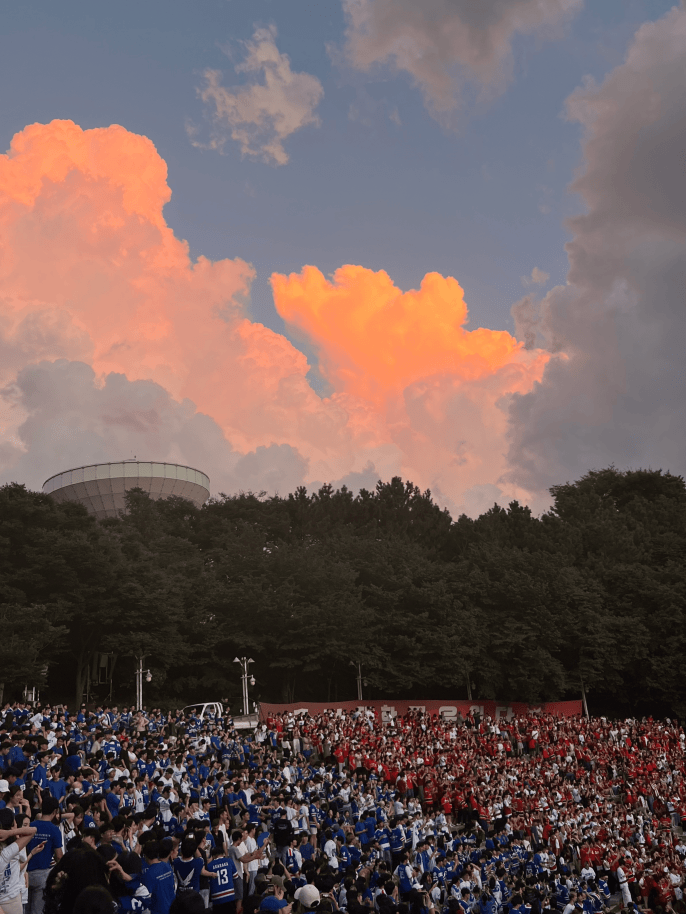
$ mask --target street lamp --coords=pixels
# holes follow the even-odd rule
[[[363,695],[362,688],[363,684],[362,671],[361,663],[359,662],[350,661],[350,665],[357,668],[358,673],[357,678],[357,697],[359,701],[363,701]]]
[[[248,685],[255,686],[255,676],[250,676],[248,670],[249,664],[254,663],[254,659],[244,657],[240,658],[236,657],[233,662],[241,664],[242,673],[241,678],[242,683],[243,705],[243,712],[245,716],[249,716],[249,698]]]
[[[152,674],[150,669],[143,669],[144,655],[139,656],[139,665],[136,671],[136,706],[137,710],[142,710],[143,706],[143,678],[145,675],[145,681],[149,683],[152,679]]]

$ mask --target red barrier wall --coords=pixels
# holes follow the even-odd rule
[[[582,700],[538,704],[514,703],[477,700],[470,701],[464,700],[453,701],[445,700],[412,701],[394,700],[390,701],[344,702],[307,702],[284,704],[261,703],[260,715],[263,720],[272,715],[290,711],[302,711],[314,716],[326,710],[344,710],[349,711],[364,707],[373,708],[383,721],[387,722],[398,716],[403,716],[410,710],[417,709],[433,714],[439,714],[447,720],[456,718],[459,710],[464,717],[471,709],[491,718],[509,718],[525,716],[528,712],[566,717],[580,716],[582,712]]]

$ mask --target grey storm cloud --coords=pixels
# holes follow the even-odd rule
[[[519,335],[528,346],[542,345],[559,354],[547,365],[542,381],[530,393],[514,397],[510,412],[510,479],[536,491],[612,463],[684,472],[686,461],[684,344],[686,335],[686,10],[683,6],[638,30],[623,62],[599,85],[588,83],[568,98],[568,117],[581,123],[584,133],[584,167],[571,189],[581,195],[587,211],[569,221],[574,237],[568,245],[569,269],[567,285],[552,289],[538,304],[530,294],[512,309]]]
[[[459,105],[466,86],[476,86],[480,95],[493,94],[501,90],[511,77],[513,66],[512,42],[517,35],[535,33],[559,37],[561,24],[582,8],[582,0],[438,0],[342,0],[347,22],[344,56],[353,67],[367,71],[380,64],[387,64],[410,75],[421,90],[428,108],[434,116],[443,119]]]
[[[210,476],[212,493],[262,490],[288,492],[303,484],[308,464],[295,448],[285,444],[260,447],[244,455],[234,450],[213,418],[198,412],[190,400],[177,401],[160,385],[148,380],[129,381],[123,374],[110,373],[100,383],[92,368],[84,362],[61,360],[34,363],[19,371],[15,380],[0,391],[0,398],[6,406],[21,411],[25,417],[18,429],[18,439],[12,444],[4,442],[0,458],[4,467],[0,474],[0,482],[20,481],[37,490],[50,475],[72,467],[133,457],[181,463],[200,469]]]

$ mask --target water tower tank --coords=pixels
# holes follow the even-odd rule
[[[199,507],[209,498],[209,476],[200,471],[186,466],[170,463],[127,460],[116,463],[104,463],[84,466],[62,472],[49,478],[43,485],[43,492],[59,502],[74,501],[83,504],[89,512],[99,518],[116,517],[126,509],[125,494],[129,489],[140,488],[155,500],[173,495],[188,499]]]

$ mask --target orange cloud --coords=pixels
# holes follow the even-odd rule
[[[36,474],[55,472],[46,436],[39,433],[50,414],[51,442],[65,430],[60,453],[101,460],[108,447],[130,440],[133,453],[158,441],[156,459],[178,459],[181,429],[198,429],[203,438],[197,449],[231,455],[216,458],[215,487],[235,487],[244,479],[257,488],[260,472],[275,486],[304,474],[306,481],[364,480],[366,484],[399,473],[436,492],[451,509],[488,497],[505,470],[508,397],[530,391],[541,375],[547,354],[523,349],[508,332],[465,329],[468,313],[458,281],[429,273],[418,290],[402,293],[387,275],[355,266],[342,267],[329,282],[314,266],[288,277],[272,277],[276,306],[284,318],[318,344],[322,367],[335,392],[321,399],[307,382],[306,357],[283,336],[249,319],[243,307],[254,274],[251,266],[240,260],[190,259],[187,243],[177,238],[164,219],[163,207],[170,197],[166,165],[151,142],[118,126],[85,131],[68,120],[30,126],[14,137],[9,153],[0,157],[0,386],[0,434],[11,446],[0,448],[0,472],[11,475],[11,466],[31,466]],[[89,364],[95,374],[67,367],[36,373],[26,367],[56,360]],[[111,430],[112,373],[127,377],[116,385],[116,431]],[[34,447],[40,456],[17,464],[16,454]],[[170,396],[169,402],[154,388],[137,382],[154,382]],[[35,378],[52,378],[36,392]],[[194,409],[210,417],[192,421]],[[222,437],[230,445],[224,452],[217,443]],[[50,402],[41,404],[53,384]]]
[[[359,435],[386,439],[397,448],[402,474],[436,490],[454,508],[462,504],[465,490],[489,484],[485,508],[492,504],[492,488],[506,470],[504,453],[507,434],[506,404],[514,393],[526,393],[541,379],[549,354],[541,350],[527,350],[508,332],[485,329],[466,330],[468,311],[462,288],[454,278],[432,273],[425,276],[419,289],[402,292],[384,271],[377,272],[350,264],[337,270],[330,281],[316,268],[308,265],[298,274],[271,276],[276,308],[283,318],[308,336],[318,348],[321,370],[336,390],[335,399],[349,410],[351,428]]]
[[[284,320],[300,328],[319,346],[322,371],[337,389],[381,403],[389,393],[398,393],[417,380],[445,374],[464,382],[482,379],[513,363],[526,367],[526,375],[538,379],[546,357],[540,353],[530,356],[518,341],[507,332],[484,329],[465,330],[468,314],[463,291],[456,279],[431,272],[425,276],[419,289],[403,293],[384,271],[374,272],[359,266],[349,265],[337,269],[331,282],[315,267],[307,266],[298,274],[271,276],[275,305]]]
[[[161,211],[170,196],[164,161],[147,138],[132,134],[119,126],[85,131],[70,121],[54,121],[50,125],[31,125],[15,137],[8,154],[0,157],[0,237],[5,255],[0,263],[0,285],[8,336],[15,335],[27,316],[40,310],[62,330],[41,353],[42,357],[88,357],[99,376],[111,371],[126,373],[130,379],[152,379],[162,384],[177,398],[189,397],[221,421],[247,447],[261,442],[272,427],[277,438],[280,424],[291,426],[291,420],[275,421],[278,404],[284,380],[304,382],[308,367],[305,357],[283,337],[246,319],[242,305],[254,273],[250,266],[239,260],[190,260],[187,244],[174,236]],[[311,403],[320,402],[311,390]]]

